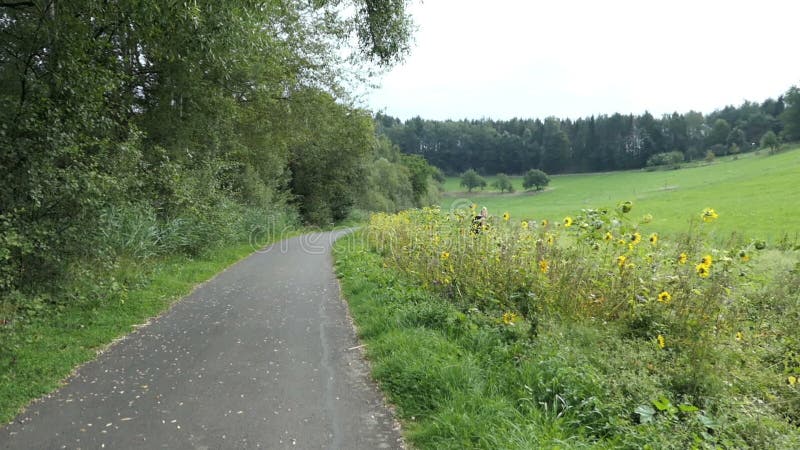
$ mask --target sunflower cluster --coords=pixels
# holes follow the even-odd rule
[[[673,241],[654,230],[646,230],[652,223],[652,215],[646,214],[639,220],[629,218],[635,204],[628,201],[613,209],[588,209],[552,222],[548,219],[528,217],[516,222],[507,211],[499,217],[489,217],[479,233],[470,228],[476,207],[446,212],[433,208],[406,211],[396,214],[374,214],[366,231],[371,245],[384,255],[387,265],[414,278],[423,285],[462,305],[466,304],[496,318],[499,323],[508,324],[529,321],[539,314],[581,318],[589,317],[634,323],[659,323],[659,329],[639,330],[655,341],[657,335],[659,347],[665,348],[664,338],[677,345],[680,335],[700,335],[697,326],[713,330],[727,300],[726,296],[740,271],[733,269],[751,261],[750,249],[737,249],[726,252],[706,246]],[[707,207],[701,214],[706,224],[719,216],[713,209]]]

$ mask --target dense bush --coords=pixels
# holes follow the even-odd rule
[[[492,186],[501,191],[501,193],[507,191],[510,193],[514,192],[513,184],[510,177],[504,173],[500,173],[496,175],[496,179],[493,183]]]
[[[656,154],[647,159],[646,167],[665,166],[671,166],[675,168],[679,167],[684,161],[684,156],[682,152],[678,151],[671,151],[673,152],[662,153]]]

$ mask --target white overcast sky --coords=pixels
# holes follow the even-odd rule
[[[793,85],[800,85],[800,0],[719,1],[703,0],[638,1],[494,0],[414,0],[410,10],[418,27],[414,46],[406,61],[375,80],[381,87],[366,94],[366,107],[404,119],[418,115],[427,119],[491,118],[495,119],[560,117],[573,118],[601,114],[650,112],[655,115],[693,110],[708,113],[729,104],[739,105],[744,99],[760,102],[769,97],[776,98]]]

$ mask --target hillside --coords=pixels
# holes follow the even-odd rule
[[[751,238],[778,240],[788,234],[791,240],[796,240],[796,233],[800,228],[800,208],[796,200],[798,192],[797,177],[800,172],[800,147],[795,147],[771,157],[765,152],[744,155],[737,159],[720,159],[710,164],[676,170],[648,172],[644,171],[633,171],[553,176],[550,184],[544,192],[523,192],[521,178],[514,178],[516,194],[502,194],[488,190],[468,193],[459,187],[458,177],[447,178],[441,207],[446,210],[456,205],[472,202],[488,208],[491,214],[499,215],[507,211],[513,218],[558,221],[565,216],[577,214],[582,208],[613,206],[621,201],[632,200],[637,215],[652,214],[655,220],[648,226],[662,233],[674,233],[686,231],[692,218],[705,207],[712,207],[727,220],[720,221],[716,229],[717,236],[726,237],[733,232],[742,233]]]

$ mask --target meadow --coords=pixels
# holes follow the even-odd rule
[[[487,207],[490,213],[499,216],[508,211],[513,218],[557,221],[584,208],[611,207],[622,201],[634,201],[636,215],[653,215],[652,228],[664,233],[679,233],[688,231],[693,212],[711,206],[726,220],[720,222],[716,231],[723,240],[733,233],[773,242],[785,239],[795,242],[800,238],[800,185],[800,148],[796,147],[775,155],[768,155],[766,151],[742,155],[738,159],[720,158],[709,164],[704,163],[675,170],[653,171],[631,171],[594,174],[577,174],[552,176],[549,186],[541,192],[524,192],[521,177],[512,177],[516,192],[502,194],[490,187],[495,177],[486,177],[489,186],[484,190],[474,190],[471,194],[459,185],[459,177],[449,177],[444,184],[444,195],[440,205],[445,210],[473,203]]]
[[[410,443],[418,448],[800,448],[800,345],[795,330],[800,318],[800,255],[796,247],[797,207],[794,201],[800,152],[796,149],[773,156],[760,154],[667,172],[630,172],[555,177],[548,191],[534,194],[479,194],[466,199],[451,179],[443,207],[373,215],[365,228],[337,244],[335,253],[342,286],[378,383],[396,408]],[[485,204],[493,214],[483,226],[475,228],[471,217]]]

